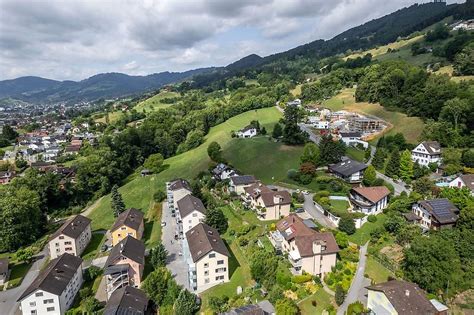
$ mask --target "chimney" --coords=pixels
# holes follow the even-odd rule
[[[313,254],[320,254],[322,250],[322,247],[320,242],[318,241],[314,241],[312,245]]]
[[[408,297],[410,296],[410,292],[407,288],[407,290],[405,290],[405,296]]]

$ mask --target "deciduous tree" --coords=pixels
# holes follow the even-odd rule
[[[206,213],[205,223],[217,229],[220,234],[222,234],[226,232],[228,227],[228,223],[227,219],[221,209],[212,207],[214,208],[212,208],[208,209]]]

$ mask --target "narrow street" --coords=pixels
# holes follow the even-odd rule
[[[307,194],[309,195],[305,195],[304,210],[317,222],[325,227],[333,229],[336,228],[335,224],[331,221],[323,214],[323,210],[319,205],[314,203],[313,198],[314,194]]]

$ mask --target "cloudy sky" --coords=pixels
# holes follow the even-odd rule
[[[185,0],[0,0],[0,80],[32,75],[61,80],[80,80],[101,72],[120,72],[136,75],[141,75],[164,71],[181,71],[206,66],[224,66],[253,52],[262,56],[289,49],[301,44],[320,38],[328,39],[349,28],[419,1],[411,0]]]

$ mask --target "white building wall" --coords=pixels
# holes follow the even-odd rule
[[[218,284],[224,283],[229,281],[229,274],[228,257],[214,251],[212,251],[195,263],[197,280],[197,290],[202,291],[207,289]],[[223,262],[220,264],[217,262]]]
[[[189,214],[185,217],[181,218],[182,222],[183,234],[187,234],[185,233],[190,230],[200,223],[204,221],[205,217],[205,215],[198,211],[193,211],[193,212]]]

